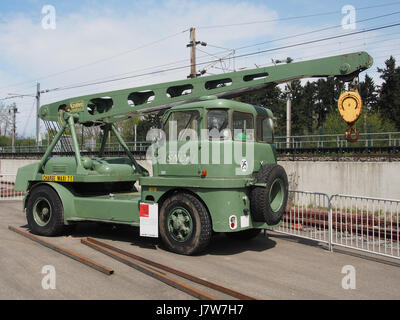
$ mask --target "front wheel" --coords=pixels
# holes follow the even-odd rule
[[[50,187],[46,185],[43,185],[36,187],[32,190],[27,202],[26,211],[26,216],[29,227],[32,232],[39,235],[48,236],[54,236],[62,234],[64,230],[64,212],[62,203],[57,193]]]
[[[160,235],[163,242],[169,250],[180,254],[191,255],[198,253],[206,248],[211,239],[212,233],[211,220],[207,210],[203,204],[195,197],[189,194],[182,193],[176,194],[169,198],[162,204],[160,212]]]

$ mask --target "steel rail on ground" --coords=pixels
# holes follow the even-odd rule
[[[18,228],[9,225],[8,229],[17,233],[44,246],[66,256],[70,258],[86,265],[90,267],[107,275],[110,275],[114,273],[114,271],[107,267],[103,266],[92,260],[82,256],[70,250],[61,247],[44,240],[38,237]]]
[[[157,279],[167,284],[199,299],[215,300],[218,299],[210,295],[174,279],[152,268],[153,267],[167,272],[214,290],[241,300],[257,300],[254,298],[234,290],[181,271],[156,262],[123,250],[92,238],[89,237],[85,239],[81,239],[82,243],[111,257],[133,268]],[[135,262],[134,260],[140,261],[142,264]]]

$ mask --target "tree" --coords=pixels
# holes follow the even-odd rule
[[[163,113],[163,112],[159,113],[152,113],[148,114],[138,123],[137,128],[137,141],[146,141],[146,137],[149,130],[153,128],[160,128],[161,124],[161,120]]]
[[[291,82],[292,108],[291,112],[292,126],[292,135],[296,135],[311,134],[313,130],[314,123],[315,93],[316,87],[314,82],[307,82],[305,86],[303,87],[300,80],[295,80]],[[287,97],[285,93],[286,99]]]
[[[385,69],[379,68],[376,70],[381,73],[380,78],[384,81],[378,90],[379,94],[378,103],[378,108],[381,114],[385,114],[385,121],[392,120],[396,126],[397,130],[400,130],[400,68],[396,67],[396,63],[395,59],[391,56],[388,60],[385,61]]]
[[[325,121],[327,115],[337,108],[337,102],[340,95],[344,87],[343,83],[340,81],[331,77],[326,80],[324,79],[319,79],[316,83],[316,106],[315,104],[316,127],[320,129]]]
[[[9,134],[11,134],[12,124],[12,115],[10,111],[10,107],[5,105],[2,103],[0,103],[0,135],[6,136]]]
[[[384,116],[377,112],[366,110],[364,112],[365,116],[365,125],[356,126],[358,131],[361,133],[392,132],[396,130],[396,126],[392,121],[388,120],[384,120]],[[343,133],[348,129],[348,125],[342,120],[337,111],[332,111],[326,116],[326,120],[323,125],[324,134],[334,134]]]
[[[364,81],[360,82],[359,87],[359,92],[361,96],[363,101],[363,105],[368,111],[372,111],[374,112],[378,111],[377,104],[378,100],[378,96],[375,84],[372,78],[366,74]]]

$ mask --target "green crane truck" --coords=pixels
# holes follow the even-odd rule
[[[58,124],[58,130],[40,162],[19,168],[14,189],[27,192],[23,204],[30,231],[45,236],[59,235],[80,221],[95,221],[139,226],[141,236],[160,237],[167,249],[180,254],[195,254],[206,248],[214,232],[222,232],[237,239],[249,239],[256,236],[260,230],[277,226],[285,210],[288,197],[288,179],[284,170],[277,162],[273,129],[273,114],[269,109],[235,101],[229,99],[248,92],[259,90],[296,79],[315,77],[336,77],[346,82],[351,81],[372,65],[372,59],[365,51],[307,61],[145,86],[71,98],[42,106],[38,116],[46,123]],[[116,122],[163,110],[162,129],[151,134],[154,143],[148,153],[152,158],[152,175],[137,161],[115,126]],[[102,134],[101,143],[96,158],[82,157],[75,126],[100,126]],[[114,134],[127,157],[103,157],[109,134]],[[73,152],[70,156],[54,156],[54,149],[66,134],[70,139]]]

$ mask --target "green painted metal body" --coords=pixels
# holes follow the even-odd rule
[[[372,65],[372,59],[365,51],[352,54],[225,74],[90,95],[73,98],[42,106],[38,114],[44,121],[61,121],[63,130],[70,129],[76,157],[49,157],[62,133],[58,133],[40,162],[19,169],[15,185],[16,190],[29,191],[41,184],[48,184],[57,192],[63,204],[65,222],[90,220],[122,223],[139,226],[139,205],[141,201],[161,203],[175,191],[192,193],[205,205],[211,217],[213,230],[217,232],[230,232],[229,217],[236,214],[239,221],[248,219],[248,226],[242,227],[240,222],[236,231],[252,228],[269,228],[266,223],[252,221],[250,209],[250,194],[252,187],[262,185],[255,183],[254,176],[263,165],[276,163],[275,145],[255,139],[251,142],[230,137],[226,139],[212,140],[200,135],[197,139],[188,141],[174,141],[178,150],[185,145],[187,150],[197,150],[199,155],[196,163],[173,163],[176,152],[168,140],[165,146],[165,161],[153,161],[153,176],[149,176],[146,170],[137,163],[112,123],[140,114],[169,108],[163,119],[165,124],[172,113],[186,111],[199,112],[199,128],[207,129],[207,115],[210,110],[227,110],[229,122],[226,126],[233,132],[232,114],[236,111],[253,116],[255,124],[257,117],[272,118],[272,112],[267,109],[233,101],[202,96],[232,97],[239,94],[299,78],[337,76],[347,81]],[[74,125],[81,124],[98,124],[103,126],[103,147],[109,131],[114,132],[129,157],[112,159],[102,158],[103,148],[99,152],[100,157],[91,159],[80,156]],[[247,171],[241,171],[241,159],[248,157],[250,150],[253,155],[251,166]],[[217,152],[230,160],[220,158],[218,162],[211,156]],[[185,219],[184,211],[169,219]],[[136,181],[142,187],[141,192],[137,192],[133,186]],[[157,159],[161,148],[154,147],[153,154]],[[67,177],[65,181],[57,180],[58,176]],[[241,150],[238,156],[233,150]]]

